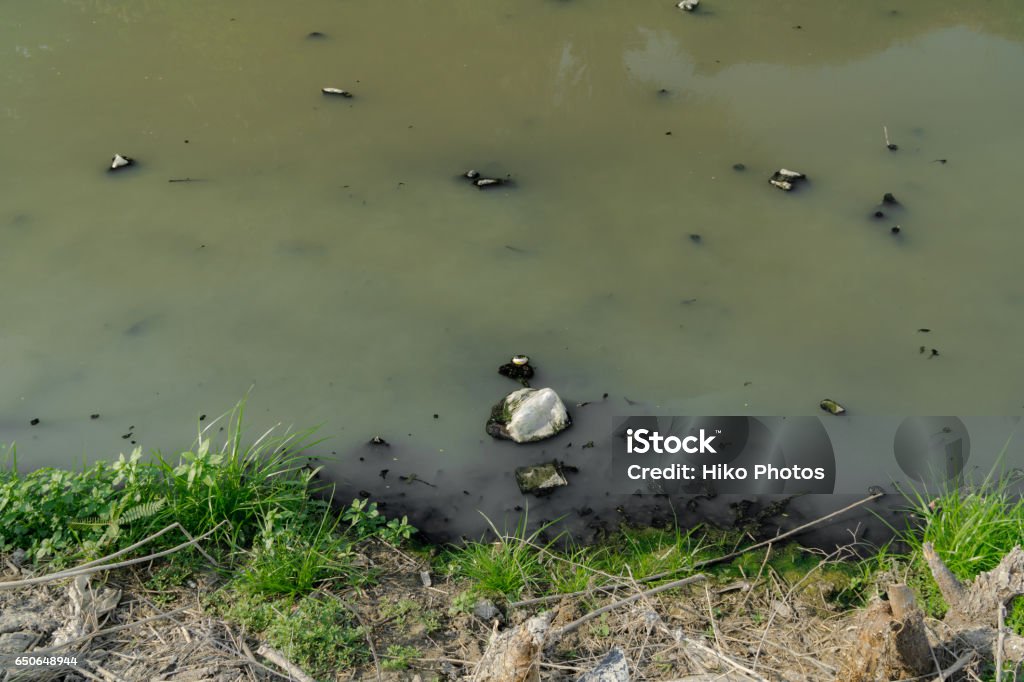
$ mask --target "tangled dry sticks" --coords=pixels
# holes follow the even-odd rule
[[[337,670],[331,680],[521,682],[576,680],[583,682],[624,682],[630,680],[807,682],[889,680],[977,680],[983,662],[1020,661],[1024,656],[1024,641],[1001,628],[1002,606],[1024,590],[1024,552],[1015,548],[998,567],[965,586],[955,579],[929,545],[925,555],[951,609],[942,622],[923,617],[907,587],[887,581],[887,596],[857,611],[842,611],[830,597],[835,587],[822,577],[833,564],[853,558],[853,545],[818,557],[817,567],[795,578],[777,573],[770,560],[781,536],[760,545],[766,555],[738,580],[723,585],[699,573],[649,588],[655,576],[593,574],[589,590],[508,604],[506,628],[451,608],[463,585],[444,580],[422,581],[423,561],[386,546],[372,560],[381,577],[371,588],[342,596],[366,629],[374,665],[355,670]],[[126,567],[112,558],[48,576],[33,576],[27,567],[8,564],[8,581],[0,583],[0,650],[2,682],[36,680],[192,682],[287,679],[308,682],[313,678],[255,634],[211,616],[202,603],[214,586],[200,582],[168,607],[154,604],[135,569],[139,560]],[[395,639],[395,619],[381,616],[382,605],[400,598],[416,601],[421,609],[449,615],[417,641]],[[45,654],[75,655],[76,663],[61,667],[18,667],[10,664],[10,653]],[[389,670],[382,663],[390,644],[415,644],[419,654],[409,670]],[[695,567],[699,570],[735,555],[731,554]]]

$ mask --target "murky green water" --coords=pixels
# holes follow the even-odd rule
[[[1024,155],[1024,6],[1014,1],[704,2],[696,14],[683,14],[666,1],[524,0],[515,3],[352,0],[188,3],[141,0],[133,2],[8,2],[0,13],[0,178],[0,442],[17,441],[22,462],[55,463],[118,452],[132,439],[148,447],[180,447],[201,412],[221,413],[250,389],[254,428],[271,422],[319,425],[339,453],[381,433],[428,472],[514,456],[482,434],[488,407],[513,386],[494,371],[513,351],[530,353],[548,384],[570,401],[626,396],[659,413],[808,414],[826,394],[863,414],[1020,413],[1024,295],[1019,164]],[[456,178],[468,167],[514,177],[514,189],[480,192]],[[781,165],[807,173],[811,183],[790,195],[770,187],[766,178]],[[103,171],[115,151],[136,158],[140,165],[114,176]],[[886,191],[903,203],[882,221],[869,218]],[[322,85],[349,89],[353,100],[323,97]],[[360,480],[354,466],[344,464],[337,475]],[[883,125],[900,150],[884,148]]]

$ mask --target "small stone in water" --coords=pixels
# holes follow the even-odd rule
[[[94,413],[90,415],[90,419],[97,420],[95,419],[99,419],[100,415],[101,414],[95,413]]]
[[[346,98],[351,98],[353,95],[349,92],[345,90],[337,88],[329,87],[322,88],[322,93],[326,95],[339,96]]]
[[[681,9],[685,11],[692,11],[696,9],[699,4],[699,0],[682,0],[676,4],[677,8]]]
[[[873,214],[874,219],[875,218],[880,218],[878,219],[885,217],[885,213],[879,210],[876,210]]]
[[[34,418],[30,420],[30,425],[34,426],[39,424],[40,423],[40,419],[36,418]]]
[[[464,177],[472,180],[479,178],[480,174],[478,171],[470,169],[464,173]]]
[[[737,164],[733,164],[732,168],[737,171],[744,171],[746,168],[745,164],[741,163],[735,163]]]
[[[898,201],[892,193],[885,193],[883,197],[882,203],[886,204],[895,205],[900,203]]]
[[[901,230],[900,226],[896,225],[898,226],[893,226],[890,231],[893,234],[898,234],[902,231]]]
[[[480,188],[484,188],[502,185],[504,182],[503,180],[495,178],[479,178],[474,181],[474,185]]]
[[[374,445],[383,446],[391,446],[385,439],[378,435],[373,437],[368,444]]]

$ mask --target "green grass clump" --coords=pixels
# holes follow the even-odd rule
[[[546,572],[541,550],[551,543],[540,544],[540,537],[549,524],[542,527],[532,533],[527,533],[527,515],[523,514],[512,533],[500,533],[492,524],[492,529],[498,538],[495,542],[471,541],[446,553],[444,559],[448,564],[449,572],[470,579],[479,593],[489,596],[500,596],[510,599],[518,599],[527,589],[535,590],[543,583]]]
[[[315,593],[296,599],[286,596],[275,597],[243,590],[223,590],[214,594],[206,604],[222,617],[245,626],[248,631],[261,634],[271,646],[280,651],[289,659],[318,679],[326,678],[342,669],[350,669],[368,662],[370,655],[365,639],[366,633],[349,610],[335,598]]]
[[[418,655],[418,651],[414,647],[402,645],[390,645],[383,656],[384,660],[381,666],[382,670],[393,671],[407,670]]]

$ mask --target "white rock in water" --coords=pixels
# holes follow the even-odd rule
[[[132,165],[133,160],[128,157],[123,156],[119,154],[115,154],[113,158],[111,163],[110,170],[115,170]]]
[[[685,11],[692,11],[696,9],[699,3],[699,0],[682,0],[677,4],[677,8],[681,9]]]
[[[571,423],[566,407],[555,391],[550,388],[535,389],[531,388],[523,388],[507,395],[502,402],[501,419],[502,435],[518,443],[534,442],[554,436],[568,427]]]
[[[322,88],[322,93],[328,95],[334,95],[341,96],[347,98],[351,98],[352,94],[345,90],[337,88],[329,87]]]

